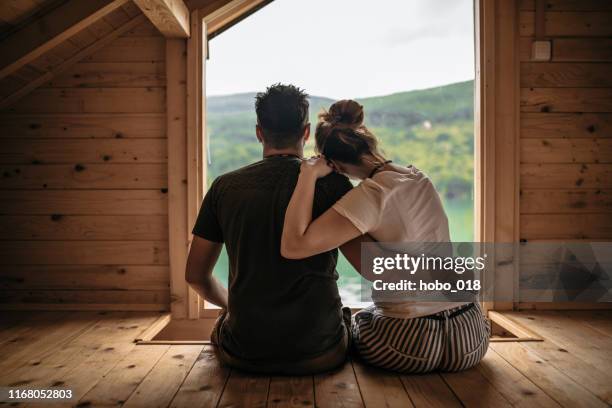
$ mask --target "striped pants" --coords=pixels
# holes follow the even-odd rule
[[[366,362],[372,365],[402,373],[424,373],[436,370],[447,371],[458,371],[467,369],[479,363],[484,356],[488,348],[490,332],[490,326],[478,303],[468,304],[427,316],[409,319],[403,319],[384,316],[376,312],[376,308],[373,304],[352,316],[353,343],[358,355]]]

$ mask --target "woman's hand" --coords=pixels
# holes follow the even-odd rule
[[[305,175],[311,176],[317,179],[324,177],[331,173],[333,169],[327,162],[326,158],[321,156],[317,156],[302,161],[301,167],[300,171]]]

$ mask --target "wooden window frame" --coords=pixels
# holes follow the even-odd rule
[[[474,219],[475,243],[519,243],[519,199],[520,195],[519,158],[519,99],[520,95],[519,80],[519,1],[493,0],[475,0],[474,6],[475,40],[475,61],[476,69],[474,97],[475,150],[474,163],[475,180],[474,187]],[[518,304],[519,261],[516,251],[508,249],[509,245],[499,245],[494,254],[487,254],[493,269],[485,278],[495,280],[491,284],[494,289],[493,299],[483,301],[484,310],[513,310]]]
[[[474,115],[474,229],[476,242],[491,243],[519,243],[519,80],[518,1],[494,0],[474,0],[475,50]],[[187,42],[187,202],[187,226],[193,225],[200,204],[205,192],[206,169],[205,62],[207,47],[206,26],[202,13],[195,9],[191,14],[191,36]],[[496,265],[493,275],[496,299],[512,299],[512,301],[500,301],[490,300],[483,303],[485,310],[508,310],[516,307],[518,300],[518,259],[512,252],[492,254],[492,263]],[[182,314],[190,318],[218,316],[218,309],[208,306],[188,287],[184,291],[186,298],[186,312]],[[188,242],[192,236],[187,228]],[[189,91],[198,90],[195,94]]]
[[[198,9],[190,13],[190,29],[191,35],[187,41],[183,39],[166,39],[167,112],[168,164],[169,248],[170,268],[171,314],[173,319],[196,319],[203,317],[200,297],[185,281],[185,267],[190,243],[192,238],[191,229],[195,222],[205,192],[206,172],[206,148],[205,64],[207,48],[206,25],[202,14]]]

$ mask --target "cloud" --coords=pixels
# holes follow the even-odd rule
[[[395,27],[390,29],[383,34],[381,40],[392,46],[405,45],[416,41],[420,41],[426,39],[442,39],[457,36],[471,36],[473,31],[473,18],[464,12],[470,9],[470,0],[431,0],[421,2],[414,4],[413,16],[418,16],[418,20],[410,25],[410,16],[406,16],[407,24],[402,27]]]

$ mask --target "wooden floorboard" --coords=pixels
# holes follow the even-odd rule
[[[154,367],[162,356],[168,351],[170,345],[153,345],[155,346],[136,347],[129,353],[105,376],[79,400],[80,406],[105,407],[114,407],[122,405],[130,396]]]
[[[221,365],[214,352],[213,346],[207,345],[203,349],[189,373],[171,403],[171,407],[200,407],[204,408],[217,406],[226,384],[230,371],[229,369]],[[149,346],[142,346],[146,348]]]
[[[281,408],[302,407],[306,408],[310,407],[314,408],[314,381],[312,376],[302,376],[298,377],[284,376],[271,377],[268,396],[268,407]]]
[[[590,407],[598,407],[602,408],[608,405],[598,398],[580,384],[571,379],[564,371],[560,370],[536,352],[532,350],[523,343],[515,342],[500,342],[491,344],[491,349],[523,374],[547,394],[561,405],[567,407],[577,406]]]
[[[512,406],[519,407],[557,407],[561,406],[529,379],[495,352],[490,350],[485,356],[477,368],[489,382]]]
[[[413,375],[402,375],[400,378],[410,398],[413,405],[417,408],[425,408],[429,407],[434,408],[450,408],[462,406],[460,401],[449,386],[448,386],[439,373],[431,373],[433,374]]]
[[[212,345],[135,345],[133,341],[155,321],[159,314],[151,312],[106,312],[6,313],[0,320],[0,386],[72,389],[77,398],[65,403],[17,403],[19,407],[53,406],[102,407],[297,407],[549,407],[604,407],[612,404],[612,382],[609,375],[612,346],[612,313],[603,311],[555,312],[509,312],[507,316],[544,337],[544,342],[514,342],[492,343],[483,361],[472,369],[457,373],[435,373],[423,375],[400,375],[371,367],[355,359],[332,372],[311,376],[276,376],[256,375],[228,369],[220,364]]]
[[[330,407],[339,407],[356,408],[365,406],[361,395],[353,367],[351,362],[332,372],[314,376],[316,406],[321,408]]]
[[[218,406],[223,408],[238,407],[244,407],[263,408],[267,405],[270,380],[269,376],[251,374],[232,370],[229,377],[220,401]]]
[[[119,312],[100,316],[94,320],[92,325],[73,340],[65,344],[57,343],[47,355],[21,360],[19,365],[15,370],[0,374],[0,384],[31,386],[42,386],[51,376],[66,374],[76,367],[79,363],[94,353],[101,345],[109,328],[115,326],[121,318]]]
[[[612,338],[612,319],[610,318],[611,312],[609,311],[569,311],[564,313],[565,315],[579,321],[604,335]]]
[[[98,314],[94,312],[77,312],[59,320],[50,320],[28,327],[27,331],[8,343],[3,345],[0,351],[3,357],[0,361],[0,373],[7,375],[29,361],[35,361],[51,353],[59,346],[69,342],[77,337],[95,324],[99,318]]]
[[[550,312],[513,312],[506,315],[541,335],[545,340],[541,342],[526,342],[521,345],[540,356],[549,364],[561,371],[579,385],[581,385],[607,404],[612,405],[612,383],[609,372],[602,365],[603,361],[592,358],[589,353],[584,351],[589,345],[590,339],[582,329],[582,323],[575,320],[571,327],[551,330],[555,326],[554,322],[549,321]],[[611,321],[612,319],[612,312],[604,312]],[[577,330],[577,333],[567,333],[572,330]],[[568,336],[576,341],[568,341]]]
[[[133,339],[137,337],[142,331],[144,327],[152,323],[155,318],[153,314],[148,314],[141,317],[126,316],[116,327],[112,327],[104,337],[104,340],[96,350],[68,373],[54,376],[52,380],[48,382],[49,386],[53,384],[61,383],[63,387],[71,389],[76,400],[80,399],[85,395],[121,361],[126,356],[132,352],[135,346]]]
[[[406,391],[399,376],[395,373],[379,369],[354,361],[353,367],[365,406],[382,407],[399,407],[413,407],[414,405]]]
[[[465,407],[512,407],[510,403],[499,391],[494,384],[490,383],[477,367],[458,373],[445,373],[441,374],[446,384],[448,384],[452,391],[460,400]]]
[[[34,331],[38,328],[43,327],[50,327],[53,323],[66,315],[66,313],[58,312],[14,312],[9,313],[1,313],[3,316],[0,325],[0,352],[2,352],[2,348],[5,344],[18,341],[22,334]]]
[[[148,407],[152,408],[169,406],[169,405],[192,368],[197,358],[204,347],[200,345],[172,345],[161,358],[124,404],[123,407]],[[136,346],[139,347],[148,347],[146,346]]]

